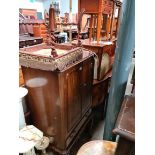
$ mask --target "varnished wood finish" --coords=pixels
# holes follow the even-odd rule
[[[115,155],[135,155],[135,143],[133,141],[129,141],[124,138],[121,137],[118,142],[118,144],[116,150]]]
[[[116,7],[115,3],[113,3],[113,7],[111,16],[112,16],[111,24],[110,29],[110,39],[112,39],[113,35],[114,20],[115,16]]]
[[[95,141],[91,141],[84,144],[79,150],[77,154],[78,155],[113,155],[115,154],[115,150],[117,146],[117,143],[108,141],[96,140]]]
[[[84,62],[83,63],[83,67],[81,71],[81,75],[82,75],[80,79],[81,86],[80,89],[81,94],[82,110],[82,116],[84,115],[86,111],[90,108],[91,105],[89,104],[92,100],[92,89],[93,77],[92,79],[93,75],[93,72],[92,72],[94,65],[90,59],[87,63],[86,61]]]
[[[87,0],[78,0],[78,12],[81,13],[79,12],[83,9],[85,9],[85,14],[89,14],[93,15],[97,17],[97,26],[96,31],[97,35],[96,37],[97,43],[99,43],[101,34],[101,30],[102,31],[105,24],[106,26],[107,25],[105,21],[104,20],[103,15],[106,15],[111,16],[109,28],[110,28],[110,30],[108,29],[107,28],[105,33],[104,31],[103,39],[106,40],[111,40],[113,36],[113,21],[115,20],[114,16],[116,7],[119,3],[119,11],[121,7],[121,2],[119,0],[113,1],[115,0],[89,0],[89,4]],[[92,29],[95,31],[95,26],[92,28],[91,22],[90,24],[90,34],[89,38],[91,41],[91,33]],[[104,25],[103,25],[102,23],[104,23]],[[119,21],[119,16],[118,19]],[[109,21],[108,19],[107,22]],[[109,35],[110,32],[110,37]],[[106,31],[108,30],[108,32]]]
[[[47,30],[45,24],[46,23],[36,23],[33,25],[33,29],[34,37],[42,37],[44,42],[46,41],[47,34]]]
[[[54,137],[54,144],[50,147],[61,154],[67,154],[71,146],[77,138],[76,136],[80,131],[82,127],[89,120],[91,112],[92,100],[92,88],[94,60],[92,54],[90,56],[79,61],[74,64],[69,66],[63,70],[58,72],[59,71],[48,71],[30,68],[24,67],[22,66],[23,73],[26,87],[28,88],[29,94],[28,93],[29,107],[32,114],[32,118],[35,126],[44,132],[44,135]]]
[[[97,80],[93,80],[93,98],[92,96],[93,100],[92,102],[93,106],[94,118],[94,123],[96,119],[95,117],[97,116],[97,118],[104,118],[104,117],[106,113],[106,100],[108,96],[108,93],[111,80],[112,72],[112,70],[110,70],[106,75],[104,79],[99,81]]]
[[[23,86],[24,84],[23,74],[22,71],[21,66],[19,66],[19,86]]]
[[[122,106],[117,119],[116,125],[113,131],[116,134],[120,136],[118,143],[118,146],[116,150],[116,154],[114,155],[134,155],[135,153],[135,97],[131,96],[125,96],[124,101],[123,100]]]
[[[98,57],[99,63],[97,71],[97,78],[98,80],[102,80],[100,77],[100,73],[101,65],[102,57],[103,53],[107,53],[109,55],[110,59],[110,66],[109,70],[111,69],[113,62],[113,58],[115,50],[116,43],[114,40],[112,45],[108,45],[93,43],[90,41],[88,40],[90,39],[84,39],[86,40],[82,40],[82,46],[87,49],[96,53]],[[75,45],[77,44],[77,41],[73,41],[72,44]]]
[[[105,97],[108,93],[108,88],[110,80],[110,78],[105,79],[107,80],[102,80],[101,82],[97,82],[95,83],[94,81],[93,88],[93,107],[97,107],[95,106],[102,104],[105,98]]]
[[[131,96],[125,96],[124,101],[123,101],[121,109],[118,116],[115,128],[113,131],[115,134],[119,134],[120,136],[132,141],[135,141],[135,97]]]
[[[102,16],[102,10],[103,2],[104,1],[100,0],[99,1],[98,12],[99,10],[97,21],[97,38],[96,39],[98,44],[100,40],[101,30],[101,26],[102,20],[101,22]]]
[[[92,32],[93,20],[93,15],[91,15],[90,22],[90,28],[89,37],[89,41],[91,41],[92,36]]]

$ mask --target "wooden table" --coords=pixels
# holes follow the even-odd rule
[[[121,109],[119,114],[118,117],[115,128],[113,131],[116,134],[120,136],[118,143],[117,149],[116,150],[116,154],[114,155],[134,155],[135,143],[135,97],[131,96],[125,96],[124,101],[123,101]]]

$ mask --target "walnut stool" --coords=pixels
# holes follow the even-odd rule
[[[84,144],[79,150],[77,154],[78,155],[114,155],[116,147],[117,147],[117,143],[115,142],[108,141],[102,140],[93,140],[95,141],[91,141]]]

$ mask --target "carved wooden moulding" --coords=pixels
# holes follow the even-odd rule
[[[49,71],[53,71],[57,70],[60,71],[64,69],[70,65],[83,58],[83,49],[79,47],[69,50],[59,49],[55,49],[54,52],[56,52],[56,56],[53,56],[52,54],[52,50],[50,47],[43,44],[42,45],[38,45],[31,47],[20,49],[19,55],[19,59],[20,65],[37,69],[45,70]]]

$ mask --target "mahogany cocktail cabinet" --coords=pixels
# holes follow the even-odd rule
[[[37,45],[20,49],[19,58],[22,69],[25,85],[28,90],[28,105],[31,111],[32,115],[33,122],[36,127],[43,131],[45,135],[54,139],[53,143],[51,145],[52,149],[57,152],[61,154],[68,154],[71,147],[77,139],[78,135],[81,131],[91,119],[92,97],[92,88],[93,78],[94,60],[93,56],[94,54],[90,51],[79,47],[72,49],[68,50],[62,49],[56,49],[57,55],[53,57],[51,54],[51,49],[44,44],[40,44],[42,45]]]

